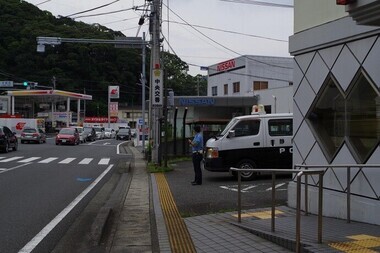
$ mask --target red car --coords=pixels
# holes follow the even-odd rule
[[[56,145],[65,144],[75,145],[79,145],[80,141],[79,133],[78,133],[77,129],[73,128],[62,128],[59,132],[56,137],[56,142],[55,140]]]

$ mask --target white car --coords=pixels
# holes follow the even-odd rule
[[[105,137],[105,128],[103,127],[94,127],[96,134],[96,139],[104,139]]]
[[[79,134],[80,140],[81,143],[85,143],[87,139],[88,135],[88,134],[86,131],[85,133],[83,127],[78,127],[74,126],[76,127],[70,127],[73,128],[77,129],[77,130]]]
[[[104,131],[105,135],[105,138],[111,138],[111,139],[115,138],[116,134],[116,131],[112,128],[105,128],[105,133]]]

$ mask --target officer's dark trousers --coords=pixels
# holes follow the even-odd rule
[[[195,177],[194,182],[198,184],[202,184],[202,177],[201,162],[203,158],[203,155],[199,153],[193,153],[192,156],[193,165],[194,169]]]

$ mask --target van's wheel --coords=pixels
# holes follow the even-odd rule
[[[247,159],[244,159],[238,163],[237,167],[241,169],[252,169],[256,168],[256,164],[251,160]],[[256,177],[257,173],[255,172],[241,172],[241,179],[244,181],[252,180]],[[237,177],[237,172],[235,172],[234,175],[235,176]]]

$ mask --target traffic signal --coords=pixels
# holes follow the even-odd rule
[[[28,82],[26,81],[24,81],[23,84],[23,86],[27,87],[28,86]]]

